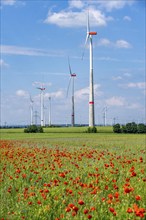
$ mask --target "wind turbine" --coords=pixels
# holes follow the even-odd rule
[[[38,87],[36,88],[40,90],[41,104],[41,126],[44,126],[44,92],[45,88],[42,86],[40,87]]]
[[[51,126],[51,95],[49,98],[49,126]]]
[[[67,94],[68,96],[68,91],[70,86],[70,82],[72,82],[72,107],[71,120],[71,124],[73,128],[75,124],[75,118],[74,103],[74,79],[76,76],[76,74],[74,73],[72,73],[71,67],[69,59],[69,56],[68,59],[68,65],[69,67],[70,79],[68,87]]]
[[[103,114],[104,126],[106,126],[107,122],[107,113],[108,107],[106,105],[103,109]]]
[[[31,121],[31,125],[33,125],[33,105],[34,101],[32,99],[30,94],[30,115]]]
[[[90,59],[90,65],[89,82],[89,127],[91,127],[95,126],[95,122],[94,107],[94,89],[93,72],[93,51],[92,36],[97,35],[97,32],[91,32],[90,30],[89,17],[89,13],[88,11],[87,22],[87,33],[86,37],[84,50],[88,41],[89,39],[89,47],[90,57],[89,55]],[[84,52],[84,51],[83,52],[82,58],[83,60]]]

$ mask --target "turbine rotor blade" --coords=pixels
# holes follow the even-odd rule
[[[90,32],[90,28],[89,17],[89,11],[88,9],[87,20],[87,34],[91,33]]]
[[[84,49],[82,55],[82,61],[84,56],[85,50],[89,36],[90,30],[89,17],[89,11],[88,9],[87,20],[87,33],[85,42],[84,47]]]
[[[82,55],[82,61],[85,53],[85,50],[89,36],[89,34],[87,33],[85,41],[84,47]]]
[[[70,75],[72,74],[70,63],[69,56],[68,58],[68,63]]]

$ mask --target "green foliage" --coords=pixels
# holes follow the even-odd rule
[[[130,123],[127,123],[126,126],[126,133],[137,133],[137,124],[134,122]]]
[[[137,133],[146,133],[146,125],[145,125],[141,123],[137,125]]]
[[[140,133],[146,133],[146,125],[145,125],[142,123],[137,125],[135,122],[130,122],[132,123],[127,123],[126,125],[122,125],[122,126],[121,128],[120,124],[117,124],[113,126],[113,129],[114,133],[133,133],[131,134]]]
[[[114,125],[113,128],[113,132],[116,133],[121,133],[121,129],[120,124],[118,124],[118,123]]]
[[[87,131],[85,132],[88,133],[97,133],[97,129],[94,125],[93,127],[88,127]]]
[[[127,133],[126,126],[124,125],[122,125],[121,129],[121,133]]]
[[[24,133],[43,133],[43,127],[34,125],[32,125],[28,126],[28,127],[24,129]]]

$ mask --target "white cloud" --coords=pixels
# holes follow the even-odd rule
[[[121,76],[113,76],[112,78],[114,81],[119,80],[123,79],[122,78]]]
[[[136,103],[131,103],[133,104],[130,104],[126,107],[129,109],[137,109],[141,107],[140,104]]]
[[[114,96],[106,100],[106,104],[110,106],[124,106],[125,104],[125,98],[121,97],[118,97]]]
[[[52,84],[51,82],[44,82],[46,83],[38,81],[34,81],[32,84],[32,86],[46,87],[53,85]]]
[[[130,43],[126,41],[121,39],[122,40],[118,40],[115,42],[113,42],[108,39],[104,38],[101,38],[98,43],[97,46],[113,47],[118,48],[123,48],[127,49],[132,47]]]
[[[131,77],[131,73],[125,72],[123,75],[127,77]]]
[[[89,98],[89,87],[85,87],[85,88],[79,90],[75,92],[75,96],[76,100],[80,100],[78,99],[83,100],[87,100],[85,99]],[[96,97],[97,96],[101,96],[103,93],[98,89],[101,87],[100,84],[95,84],[94,87],[94,96]]]
[[[10,5],[11,6],[15,4],[16,2],[16,0],[1,0],[2,5]]]
[[[27,97],[29,95],[27,91],[23,90],[19,89],[21,90],[17,90],[16,93],[16,95],[22,97]]]
[[[129,44],[127,41],[123,40],[117,40],[115,44],[116,47],[119,48],[131,48],[130,42]]]
[[[51,24],[55,24],[61,27],[79,27],[86,26],[87,24],[87,11],[85,10],[79,11],[81,12],[76,12],[69,10],[63,10],[57,13],[58,12],[55,12],[49,11],[47,17],[44,22],[44,23]],[[91,9],[90,7],[90,22],[91,26],[106,26],[108,21],[110,21],[114,19],[111,17],[107,17],[100,11],[92,7]]]
[[[69,0],[69,6],[72,8],[78,8],[79,9],[84,7],[84,2],[81,0]]]
[[[93,58],[101,61],[119,61],[119,59],[110,57],[106,56],[108,57],[105,57]]]
[[[131,21],[131,17],[127,16],[125,16],[124,15],[123,20],[127,21]]]
[[[22,47],[17,46],[5,45],[1,45],[0,48],[1,53],[4,54],[20,55],[31,56],[52,56],[50,57],[54,56],[58,57],[63,56],[63,52],[59,51],[48,51],[41,49],[32,48]]]
[[[106,9],[108,11],[117,10],[115,9],[120,9],[126,6],[126,5],[131,6],[134,2],[134,0],[129,0],[131,1],[127,0],[107,0],[109,1],[98,0],[97,3],[99,6],[100,7]]]
[[[85,100],[89,95],[89,87],[85,87],[85,88],[79,90],[75,92],[75,96],[77,99],[81,99]]]
[[[8,67],[9,65],[2,59],[0,59],[0,67]]]
[[[109,39],[103,38],[101,40],[100,38],[98,45],[101,46],[111,46],[112,44],[112,43]]]
[[[139,82],[135,83],[131,82],[126,85],[128,88],[134,88],[145,89],[146,87],[146,82]]]
[[[63,98],[64,96],[64,94],[62,90],[60,90],[58,91],[49,93],[45,93],[44,96],[46,98],[52,97],[53,98]]]

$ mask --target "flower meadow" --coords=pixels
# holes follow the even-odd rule
[[[67,146],[51,144],[45,142],[1,140],[0,145],[0,151],[1,159],[0,182],[1,204],[0,220],[17,220],[21,219],[34,220],[50,220],[73,219],[78,220],[83,219],[106,220],[110,220],[114,219],[123,220],[146,219],[146,209],[145,205],[146,197],[145,156],[146,152],[144,148],[122,148],[116,146],[108,148],[101,146],[94,147],[83,144],[80,146]]]

